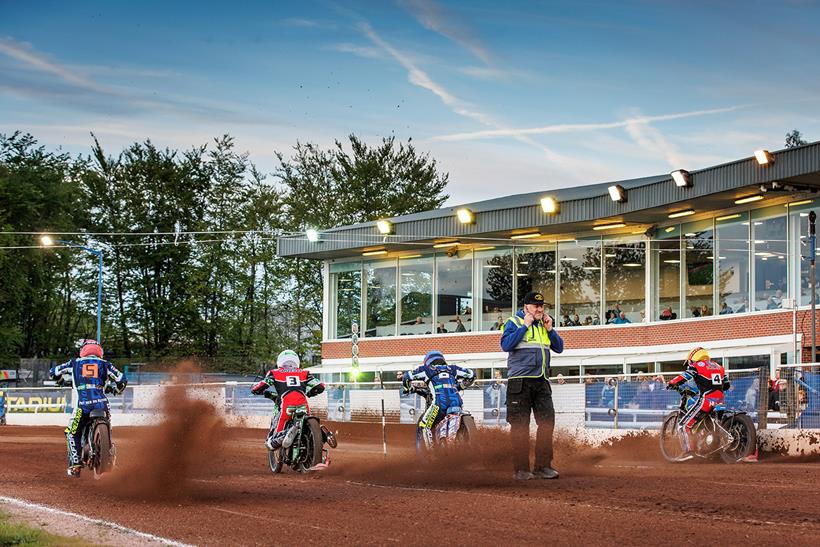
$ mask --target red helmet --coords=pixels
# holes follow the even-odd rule
[[[91,356],[99,358],[103,358],[103,351],[102,347],[98,344],[96,340],[85,340],[82,345],[80,349],[80,358],[83,358]]]

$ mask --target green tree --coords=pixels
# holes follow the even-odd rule
[[[785,143],[785,148],[791,148],[808,144],[806,140],[803,139],[800,131],[793,129],[792,131],[786,134]]]

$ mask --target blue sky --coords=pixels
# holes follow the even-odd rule
[[[820,140],[820,1],[749,2],[502,2],[425,0],[260,2],[0,2],[0,132],[29,131],[47,146],[87,153],[93,131],[111,154],[133,141],[149,138],[162,146],[189,147],[228,132],[264,172],[276,167],[274,151],[288,152],[296,140],[328,145],[352,132],[374,143],[385,135],[410,138],[450,173],[450,203],[669,172],[674,168],[695,169],[750,155],[755,148],[782,148],[785,132],[797,127],[808,140]]]

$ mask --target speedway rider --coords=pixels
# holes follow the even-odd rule
[[[683,452],[677,461],[685,461],[693,458],[691,433],[694,426],[702,419],[719,405],[724,404],[724,392],[729,389],[730,385],[723,366],[711,360],[706,349],[697,347],[688,354],[685,370],[667,383],[666,388],[678,391],[687,398],[684,411],[679,418],[678,427],[683,448]]]
[[[462,383],[465,387],[471,385],[475,378],[474,371],[453,365],[447,364],[443,354],[437,350],[431,350],[425,356],[422,365],[411,372],[404,372],[402,376],[402,387],[405,394],[412,392],[412,380],[423,380],[428,386],[433,400],[418,423],[419,433],[427,448],[432,448],[433,439],[432,428],[448,414],[461,411],[462,399],[459,393],[458,380],[463,379]]]
[[[300,360],[297,354],[291,350],[284,350],[277,357],[276,368],[269,370],[264,378],[250,389],[254,395],[262,395],[274,401],[275,407],[270,429],[264,445],[270,450],[275,450],[281,446],[286,434],[284,428],[290,417],[286,409],[295,406],[307,405],[307,397],[312,397],[321,393],[325,390],[325,385],[307,371],[300,368]],[[326,428],[322,425],[323,437],[331,435]]]
[[[73,383],[74,397],[77,405],[69,425],[65,430],[68,449],[68,476],[78,478],[83,465],[80,458],[79,450],[82,446],[81,435],[87,424],[92,410],[105,410],[108,414],[109,406],[106,392],[116,395],[121,394],[127,384],[127,377],[111,363],[103,358],[103,349],[96,340],[82,340],[80,350],[80,357],[50,368],[50,374],[60,387]]]

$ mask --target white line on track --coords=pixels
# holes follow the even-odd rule
[[[194,547],[190,545],[123,526],[113,522],[92,518],[76,513],[66,511],[16,498],[0,496],[0,503],[5,503],[7,504],[30,509],[35,509],[52,513],[79,519],[83,521],[113,529],[128,534],[134,535],[149,540],[176,547]]]

